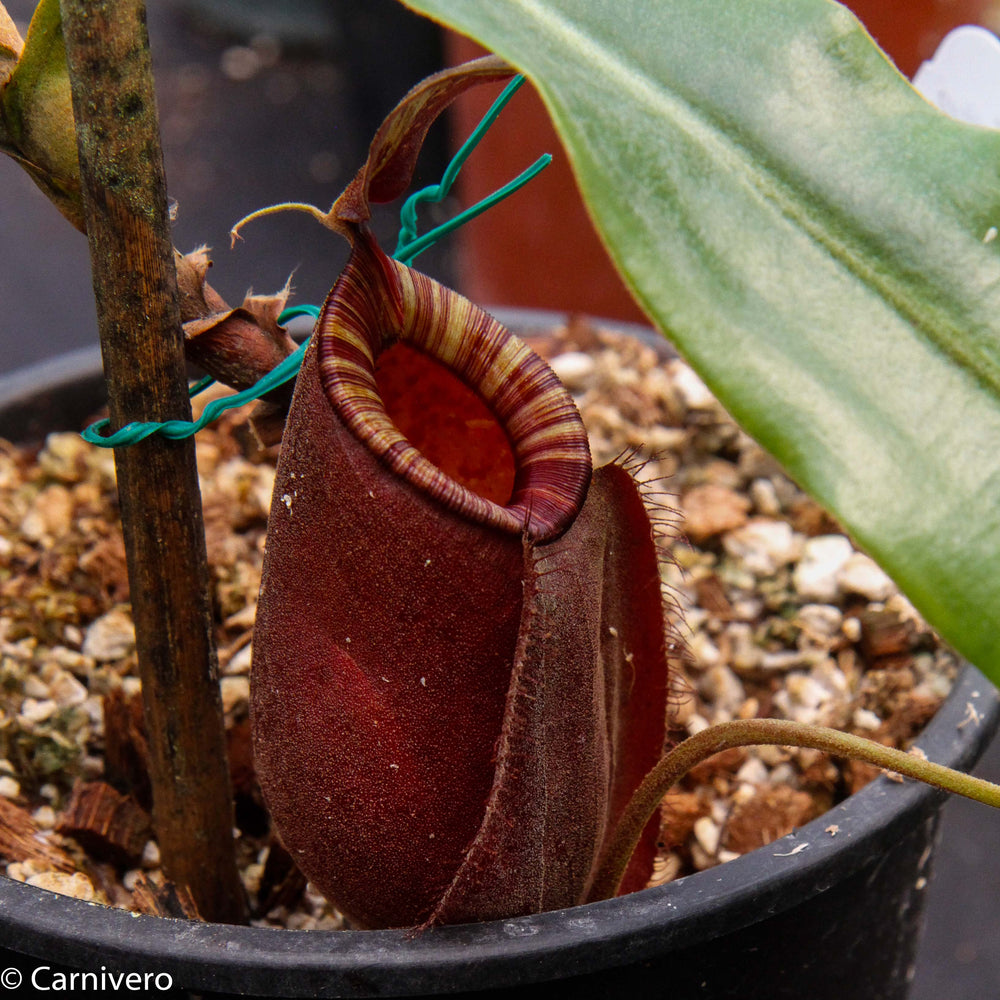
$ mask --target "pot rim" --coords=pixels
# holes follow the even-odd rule
[[[569,966],[579,975],[639,961],[730,933],[805,900],[860,869],[942,805],[947,794],[912,781],[898,782],[882,777],[794,833],[721,866],[627,896],[522,918],[435,928],[418,935],[406,930],[348,931],[302,931],[211,924],[142,915],[69,898],[0,876],[0,941],[26,955],[79,968],[167,972],[187,988],[258,994],[355,997],[515,986],[561,976]],[[966,664],[950,694],[917,741],[930,759],[957,768],[968,768],[984,750],[1000,722],[1000,693],[978,670]],[[7,411],[99,376],[99,353],[86,349],[0,377],[0,432]],[[498,318],[516,328],[558,322],[558,314],[497,309]],[[649,329],[607,320],[606,326],[650,338]]]

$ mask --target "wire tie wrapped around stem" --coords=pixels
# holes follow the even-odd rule
[[[519,190],[551,162],[552,156],[547,153],[507,184],[479,202],[421,236],[417,236],[417,208],[420,203],[441,201],[446,197],[465,162],[525,79],[518,75],[507,86],[450,162],[438,184],[428,186],[410,195],[401,208],[400,232],[394,258],[407,265],[426,249],[467,222]],[[89,426],[81,433],[84,440],[100,447],[111,448],[129,446],[154,434],[177,440],[192,436],[230,410],[255,401],[296,376],[308,343],[308,338],[299,348],[249,388],[226,397],[210,401],[196,421],[173,420],[162,422],[132,422],[112,434],[105,434],[110,422],[106,418]],[[284,310],[277,319],[280,325],[304,314],[316,319],[321,311],[316,305],[298,305]],[[194,397],[209,388],[215,380],[208,376],[191,385],[190,395]]]

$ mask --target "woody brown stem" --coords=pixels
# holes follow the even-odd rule
[[[242,923],[247,908],[235,861],[232,834],[233,817],[212,626],[208,570],[193,441],[173,442],[155,435],[137,444],[115,450],[115,458],[150,752],[154,821],[165,870],[172,881],[189,887],[203,918]],[[62,0],[61,8],[77,130],[84,205],[112,427],[118,428],[130,421],[191,420],[175,273],[168,227],[165,188],[144,7],[142,0]]]

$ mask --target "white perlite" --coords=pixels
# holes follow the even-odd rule
[[[793,580],[796,591],[800,596],[809,600],[825,603],[835,600],[839,592],[838,575],[855,551],[847,537],[838,534],[817,536],[806,540],[801,559],[794,571]]]
[[[854,552],[841,567],[836,577],[837,583],[843,593],[851,593],[860,595],[871,601],[885,601],[896,591],[895,584],[871,558],[860,552]]]
[[[114,608],[96,620],[86,630],[82,651],[84,655],[90,657],[99,662],[116,660],[128,655],[135,646],[135,630],[131,618],[123,608]]]

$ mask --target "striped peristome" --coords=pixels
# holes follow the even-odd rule
[[[487,313],[453,291],[384,255],[371,238],[360,232],[350,262],[328,297],[317,324],[320,376],[327,397],[350,430],[398,474],[452,510],[470,519],[542,542],[561,535],[578,513],[589,486],[592,468],[587,435],[571,397],[545,362],[518,338]],[[432,464],[401,434],[385,411],[375,380],[375,364],[380,353],[399,340],[414,346],[447,367],[480,397],[504,429],[512,449],[516,469],[512,497],[504,507],[467,489]]]

